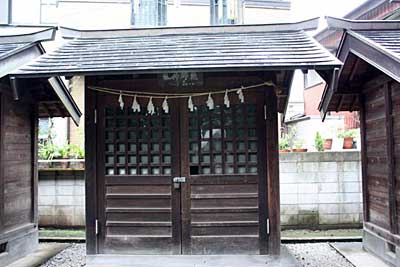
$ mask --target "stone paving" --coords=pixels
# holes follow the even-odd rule
[[[306,243],[304,244],[290,244],[284,245],[297,260],[301,266],[308,267],[355,267],[342,256],[328,243]],[[55,256],[40,267],[74,267],[85,266],[85,244],[74,244]],[[266,261],[266,266],[279,266],[281,267],[294,266],[291,264],[286,264],[282,261],[279,265],[275,265]]]
[[[328,243],[306,243],[302,244],[290,244],[286,245],[290,251],[295,257],[303,267],[354,267],[348,260],[341,255]]]

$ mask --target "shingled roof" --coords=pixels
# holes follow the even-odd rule
[[[45,53],[45,52],[40,42],[54,40],[56,28],[52,27],[26,26],[0,25],[0,78],[4,81],[8,81],[6,76],[22,65],[31,61]],[[81,114],[79,109],[73,100],[67,88],[59,76],[48,79],[37,80],[31,83],[32,86],[39,83],[42,87],[46,89],[44,93],[48,99],[44,100],[37,95],[39,106],[38,117],[60,116],[63,117],[70,116],[78,125]],[[14,89],[16,100],[18,93],[18,84],[14,78],[10,84]],[[20,89],[28,89],[24,87]]]
[[[357,95],[348,83],[350,80],[353,85],[357,83],[361,84],[363,79],[367,78],[357,72],[364,73],[366,69],[370,69],[371,74],[374,70],[382,72],[394,79],[400,82],[400,21],[358,21],[327,17],[329,28],[343,29],[345,32],[338,50],[337,57],[345,64],[337,74],[335,81],[325,88],[319,108],[323,116],[330,111],[352,111],[359,110],[359,100]]]
[[[304,30],[313,29],[318,25],[318,20],[314,19],[297,23],[274,24],[264,25],[249,25],[193,27],[143,29],[109,30],[78,30],[67,28],[62,28],[63,37],[73,39],[53,52],[42,56],[17,70],[14,75],[22,77],[63,75],[67,76],[76,75],[116,74],[133,73],[155,73],[185,71],[216,71],[239,70],[319,69],[326,70],[342,64],[338,60],[312,38],[307,35]]]

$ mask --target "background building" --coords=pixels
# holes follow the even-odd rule
[[[291,7],[291,0],[152,0],[85,0],[81,1],[75,0],[0,0],[0,23],[19,24],[29,24],[60,25],[78,28],[124,28],[132,26],[139,27],[172,26],[198,26],[214,24],[236,24],[240,23],[249,24],[271,23],[278,21],[292,20],[290,11]],[[41,123],[43,136],[47,136],[48,126],[52,124],[55,134],[54,140],[58,145],[67,142],[83,145],[84,123],[78,128],[68,119],[56,118],[50,123],[44,119]],[[81,77],[76,76],[68,79],[70,91],[80,108],[84,110],[83,103],[84,97],[83,92],[84,82]],[[53,44],[46,46],[46,51],[51,51],[64,41],[58,37]]]
[[[299,70],[293,83],[292,94],[288,104],[288,108],[283,119],[285,126],[297,128],[297,138],[304,140],[308,149],[314,149],[314,136],[318,130],[325,138],[331,138],[337,136],[337,130],[342,128],[346,130],[360,127],[359,116],[358,112],[329,112],[324,123],[321,122],[321,117],[318,108],[320,100],[326,84],[318,74],[314,71],[310,71],[306,74],[302,74]],[[392,20],[400,18],[400,1],[376,0],[368,0],[344,16],[345,19],[360,20]],[[315,35],[316,39],[335,55],[336,52],[342,37],[342,31],[324,29]],[[334,147],[340,148],[340,144],[336,145],[334,140]]]

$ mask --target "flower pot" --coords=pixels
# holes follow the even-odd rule
[[[85,169],[85,163],[86,162],[83,161],[79,162],[79,167],[77,168],[81,169]]]
[[[67,169],[69,167],[69,163],[66,159],[62,159],[64,160],[60,162],[60,168],[65,169]]]
[[[324,140],[324,144],[323,146],[324,150],[331,150],[332,146],[332,142],[333,142],[332,138],[328,138],[330,139],[326,139]]]
[[[288,149],[282,149],[278,151],[281,153],[287,153],[291,151]]]
[[[296,149],[292,149],[292,152],[306,152],[309,150],[306,148],[298,148]]]
[[[40,169],[47,169],[51,168],[51,163],[47,161],[43,162],[40,162],[39,160],[38,167]]]
[[[353,147],[353,137],[345,137],[343,140],[343,149],[352,149]]]

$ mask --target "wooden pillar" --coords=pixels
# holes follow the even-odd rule
[[[360,94],[359,97],[360,109],[359,113],[360,117],[360,124],[361,158],[361,170],[362,178],[363,210],[364,222],[368,222],[370,220],[369,215],[369,201],[368,186],[367,163],[367,154],[366,139],[365,106],[364,98],[362,94]]]
[[[86,246],[88,255],[96,254],[98,251],[96,229],[97,210],[96,169],[96,140],[97,140],[95,119],[96,97],[96,92],[87,89],[87,85],[91,81],[85,76],[85,184],[86,206]]]
[[[274,254],[272,255],[280,254],[280,241],[281,237],[280,218],[280,195],[279,172],[279,159],[278,136],[278,124],[277,101],[277,97],[275,91],[270,87],[266,92],[266,108],[265,112],[266,118],[266,142],[267,150],[266,148],[267,170],[267,201],[269,225],[269,254]]]
[[[32,222],[37,225],[39,221],[38,202],[38,189],[39,185],[38,170],[38,132],[39,134],[38,125],[39,121],[38,116],[39,111],[38,110],[38,103],[32,103],[31,124],[31,156],[32,164],[31,162],[32,174],[32,189],[31,187],[32,195]]]
[[[5,131],[4,130],[5,127],[1,127],[4,125],[4,117],[3,119],[4,114],[3,110],[4,104],[3,105],[4,98],[1,86],[3,85],[0,82],[0,234],[4,231],[3,227],[4,223],[4,202],[5,204],[4,197],[4,174],[3,159],[4,147],[3,143],[4,135]]]
[[[398,233],[397,221],[396,186],[395,168],[394,139],[393,127],[392,104],[391,82],[386,82],[384,85],[385,109],[386,109],[385,119],[386,125],[386,137],[387,159],[387,167],[388,183],[389,217],[390,231],[394,234]]]

